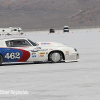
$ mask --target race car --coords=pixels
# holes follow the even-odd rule
[[[55,30],[54,29],[50,29],[49,32],[51,33],[55,33]]]
[[[76,49],[71,47],[69,47],[63,44],[54,42],[34,42],[27,38],[9,38],[7,39],[1,39],[0,42],[0,64],[2,64],[4,62],[39,62],[44,61],[42,62],[49,61],[50,61],[54,63],[58,63],[62,61],[62,60],[66,62],[73,61],[79,61],[79,54],[78,54]]]

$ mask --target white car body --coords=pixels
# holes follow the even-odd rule
[[[43,61],[48,61],[49,59],[50,54],[55,52],[55,53],[54,56],[54,57],[58,57],[56,56],[55,55],[59,55],[56,53],[58,52],[62,55],[62,59],[66,62],[73,61],[79,61],[79,53],[78,55],[77,50],[71,47],[69,47],[65,45],[60,43],[50,42],[38,42],[36,43],[34,42],[36,45],[33,46],[31,42],[26,38],[11,38],[9,39],[4,39],[0,40],[0,47],[5,48],[5,47],[8,48],[13,48],[18,49],[25,50],[30,52],[30,56],[27,61],[28,62]],[[21,40],[25,41],[24,40],[28,42],[30,45],[31,46],[19,46],[21,47],[17,46],[17,48],[14,44],[14,46],[10,46],[8,45],[12,43],[10,42],[16,41],[18,40],[22,41]],[[56,59],[58,58],[53,58]]]

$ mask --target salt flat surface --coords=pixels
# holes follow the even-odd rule
[[[99,29],[75,29],[69,31],[71,32],[67,33],[63,33],[62,30],[56,30],[56,33],[52,33],[48,34],[50,32],[46,31],[26,32],[25,33],[25,34],[21,36],[17,35],[18,36],[13,35],[12,37],[27,37],[33,41],[43,42],[47,41],[48,42],[57,42],[62,43],[75,48],[77,49],[80,55],[80,60],[79,62],[75,62],[65,63],[65,62],[54,64],[56,63],[29,63],[9,64],[5,64],[5,63],[1,66],[0,67],[0,100],[100,100],[100,34]],[[2,91],[12,91],[10,90],[17,91],[21,91],[25,90],[28,91],[28,94],[17,94],[19,95],[2,93]],[[10,36],[7,36],[3,35],[5,36],[0,36],[0,38],[9,38]]]

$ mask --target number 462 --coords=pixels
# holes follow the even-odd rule
[[[20,59],[20,53],[18,52],[14,53],[14,52],[10,53],[6,53],[5,58],[10,59]]]

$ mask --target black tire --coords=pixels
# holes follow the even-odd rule
[[[49,58],[50,61],[54,63],[60,63],[62,59],[62,54],[59,52],[58,51],[50,53]]]
[[[3,62],[3,57],[0,53],[0,66]]]

